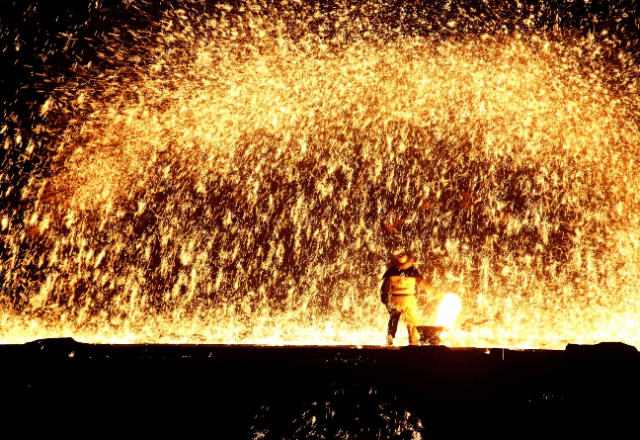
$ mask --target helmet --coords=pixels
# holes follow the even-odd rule
[[[410,253],[403,250],[395,253],[391,255],[391,265],[399,269],[405,270],[412,266],[416,260]]]

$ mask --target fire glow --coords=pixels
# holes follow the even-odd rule
[[[604,36],[576,37],[548,32],[489,29],[477,34],[427,37],[379,27],[365,10],[353,21],[348,9],[331,12],[332,34],[322,35],[325,24],[313,10],[268,17],[258,3],[224,8],[214,17],[187,9],[168,12],[157,36],[126,34],[147,51],[143,62],[128,61],[128,46],[114,36],[103,56],[124,61],[105,73],[79,65],[76,80],[63,83],[40,110],[45,122],[35,131],[50,134],[48,172],[33,176],[22,197],[33,202],[25,212],[2,212],[2,227],[7,253],[0,314],[0,342],[11,343],[68,335],[85,342],[132,343],[383,344],[388,317],[377,293],[390,251],[400,245],[418,254],[421,272],[440,289],[457,293],[459,318],[442,343],[454,346],[563,348],[565,344],[616,341],[640,345],[640,220],[638,68],[620,48],[614,65],[603,56],[616,42]],[[435,298],[425,298],[420,307],[422,324],[439,323]],[[21,146],[22,134],[8,133],[7,143]]]
[[[460,299],[457,295],[450,293],[445,294],[439,307],[435,325],[438,326],[444,326],[448,330],[454,330],[455,321],[461,310],[461,304]]]

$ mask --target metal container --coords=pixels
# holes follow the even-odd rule
[[[440,345],[440,333],[444,330],[445,326],[417,326],[417,331],[418,329],[420,343],[423,345]]]

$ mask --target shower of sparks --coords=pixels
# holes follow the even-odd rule
[[[216,15],[196,15],[188,8],[168,12],[157,34],[115,33],[105,54],[117,67],[103,72],[92,66],[77,67],[77,80],[61,84],[40,110],[45,122],[35,132],[49,135],[42,147],[54,152],[44,172],[32,178],[21,197],[34,200],[27,212],[1,212],[6,252],[0,312],[0,341],[8,343],[66,335],[85,342],[130,343],[383,344],[388,316],[379,299],[379,287],[389,253],[402,246],[419,256],[418,268],[438,288],[458,294],[463,310],[443,343],[454,346],[563,348],[566,344],[617,341],[640,345],[640,237],[638,68],[612,37],[498,29],[473,33],[424,36],[385,28],[367,18],[376,14],[333,11],[329,19],[305,8],[278,14],[251,3],[239,8],[223,7]],[[434,325],[437,301],[426,296],[420,304],[422,325]],[[6,143],[21,144],[20,134],[7,133]],[[33,155],[37,142],[24,150]]]

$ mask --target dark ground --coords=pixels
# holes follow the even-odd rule
[[[391,347],[283,347],[206,345],[186,346],[134,345],[94,345],[78,343],[68,337],[0,347],[2,401],[9,404],[1,424],[7,429],[19,429],[14,438],[24,437],[20,433],[61,433],[67,435],[109,433],[124,438],[172,433],[184,438],[296,438],[402,439],[420,433],[421,438],[497,437],[502,438],[574,438],[601,434],[619,439],[615,431],[634,424],[640,404],[640,355],[634,347],[618,343],[605,343],[592,346],[568,345],[565,351],[486,349],[475,348],[451,349],[443,346]]]

